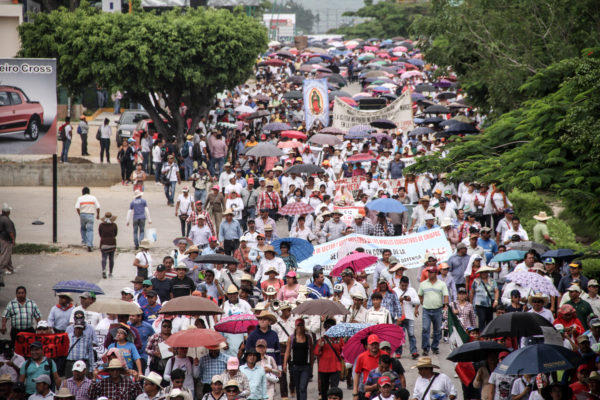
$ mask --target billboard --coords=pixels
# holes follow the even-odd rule
[[[296,14],[290,14],[271,13],[267,14],[263,14],[263,24],[269,29],[269,39],[280,41],[293,41],[295,36]]]
[[[19,59],[0,59],[0,154],[52,154],[56,153],[57,113],[56,76],[56,59]]]

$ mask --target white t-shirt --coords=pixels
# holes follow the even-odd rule
[[[64,129],[67,140],[72,140],[72,131],[73,129],[71,125],[69,124],[67,124]]]
[[[417,293],[415,289],[409,286],[406,291],[404,291],[398,287],[396,287],[392,290],[397,294],[398,298],[406,296],[410,297],[410,301],[405,300],[402,302],[403,310],[404,315],[406,320],[414,320],[415,318],[414,310],[416,306],[420,304],[420,300]]]
[[[493,400],[511,400],[511,393],[512,383],[514,378],[510,376],[496,373],[497,372],[492,372],[489,379],[488,383],[495,385],[494,398]]]
[[[189,216],[193,210],[192,201],[193,203],[193,198],[190,193],[188,196],[184,196],[184,194],[180,194],[177,199],[177,202],[179,202],[179,207],[177,211],[178,215],[186,214]]]
[[[230,198],[226,200],[226,209],[227,209],[231,208],[234,213],[233,218],[239,220],[243,219],[242,218],[242,211],[244,207],[244,203],[240,197],[236,197],[238,198],[232,199]]]
[[[526,384],[525,379],[524,377],[520,377],[513,382],[511,393],[512,396],[520,395],[525,389],[527,382]],[[520,399],[522,400],[529,400],[529,399],[531,392],[525,396]],[[532,384],[534,383],[533,380],[529,383]]]
[[[143,251],[139,251],[135,256],[135,257],[139,262],[142,265],[148,264],[148,276],[153,276],[154,272],[152,269],[152,259],[151,255],[147,252]]]
[[[423,394],[429,385],[431,379],[425,379],[419,375],[415,383],[412,398],[419,400],[430,400],[431,393],[434,391],[442,392],[448,396],[456,396],[456,390],[452,382],[448,376],[440,372],[431,385],[427,394],[423,399]]]

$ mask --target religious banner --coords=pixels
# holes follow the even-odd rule
[[[69,338],[67,333],[47,334],[41,334],[22,332],[17,334],[15,342],[15,353],[27,358],[31,357],[30,348],[31,343],[38,341],[42,343],[45,357],[49,358],[53,358],[67,356],[69,348]]]
[[[316,120],[321,121],[324,128],[329,125],[329,104],[327,80],[325,79],[317,79],[315,80],[303,80],[303,95],[306,129],[309,130]]]
[[[393,121],[402,132],[407,132],[413,129],[413,123],[412,102],[410,92],[405,92],[385,108],[378,110],[360,110],[350,106],[338,98],[334,100],[332,127],[347,131],[355,125],[368,125],[373,121],[379,119],[385,119]]]
[[[408,268],[417,268],[423,265],[423,257],[428,251],[441,261],[447,260],[452,254],[452,249],[442,229],[437,228],[422,232],[401,236],[384,237],[352,234],[314,247],[313,255],[307,259],[299,263],[298,271],[312,274],[313,266],[318,264],[324,266],[326,274],[330,271],[339,259],[339,250],[360,247],[364,249],[365,253],[380,257],[384,249],[390,249],[401,264]],[[374,265],[366,269],[366,273],[372,273]]]

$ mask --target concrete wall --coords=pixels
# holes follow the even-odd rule
[[[58,164],[58,186],[111,186],[116,182],[120,181],[120,168],[118,164],[105,165],[89,164]],[[21,163],[17,164],[0,164],[0,186],[52,186],[52,164],[42,164]]]
[[[2,45],[0,45],[0,58],[11,58],[15,57],[20,48],[20,44],[17,29],[19,25],[23,22],[23,4],[12,4],[12,2],[6,0],[2,0],[0,3],[0,38],[2,38]]]

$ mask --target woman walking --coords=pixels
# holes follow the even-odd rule
[[[295,329],[289,340],[284,357],[283,370],[284,375],[286,372],[288,361],[290,366],[293,385],[296,389],[297,396],[297,400],[307,400],[307,388],[314,362],[314,347],[311,336],[306,331],[304,319],[300,318],[295,321]]]
[[[494,309],[498,304],[498,299],[499,293],[497,285],[494,279],[489,276],[489,272],[493,272],[496,270],[486,266],[480,268],[478,271],[479,277],[474,279],[470,293],[470,298],[471,302],[475,307],[475,311],[477,315],[479,323],[479,329],[482,331],[485,327],[493,318]]]
[[[102,278],[107,279],[106,270],[107,259],[109,266],[109,276],[112,277],[114,265],[114,256],[116,248],[116,237],[118,233],[118,226],[114,223],[117,217],[113,216],[111,212],[106,212],[104,217],[98,228],[100,239],[100,248],[102,256],[101,266],[102,264]]]

